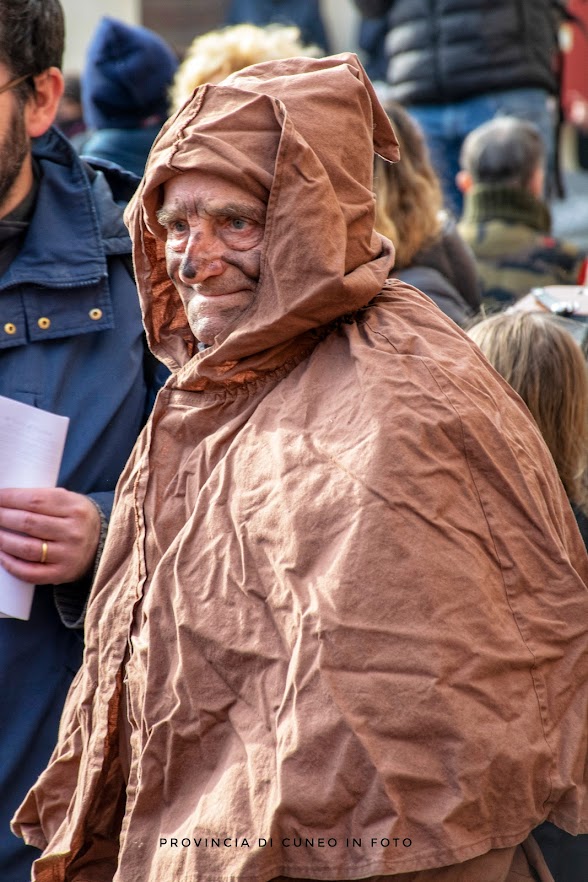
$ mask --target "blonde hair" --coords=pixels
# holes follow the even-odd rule
[[[374,188],[376,199],[376,218],[375,225],[378,232],[392,240],[396,249],[395,269],[400,269],[410,266],[416,254],[427,244],[434,241],[439,235],[443,226],[442,215],[443,197],[439,179],[431,164],[424,137],[418,125],[401,105],[389,100],[384,106],[392,124],[399,143],[401,157],[399,162],[392,164],[376,155],[374,170]]]
[[[588,514],[588,370],[583,352],[571,335],[552,316],[538,312],[514,312],[500,314],[486,319],[471,327],[468,332],[494,367],[521,397],[531,412],[551,453],[569,499]]]
[[[321,49],[316,45],[303,46],[299,27],[273,24],[263,27],[245,23],[209,32],[193,40],[183,61],[177,71],[170,91],[171,113],[177,111],[193,93],[194,89],[205,83],[216,83],[250,65],[266,61],[299,56],[319,57],[323,54]]]

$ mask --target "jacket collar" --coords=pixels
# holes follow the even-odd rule
[[[483,223],[491,221],[501,221],[522,224],[545,234],[551,232],[551,217],[548,207],[529,192],[518,188],[483,185],[477,185],[466,196],[462,223]]]
[[[95,171],[79,158],[71,144],[55,129],[50,129],[45,135],[33,141],[33,154],[41,174],[34,214],[21,249],[0,281],[0,290],[26,283],[64,289],[94,285],[107,278],[107,255],[130,252],[130,241],[121,216],[120,208],[113,201],[109,185],[103,171]],[[114,174],[119,171],[110,166],[107,174]],[[51,260],[46,259],[49,249],[51,254]]]

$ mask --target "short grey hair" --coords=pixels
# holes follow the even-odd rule
[[[545,148],[538,128],[531,122],[513,117],[504,116],[494,118],[476,128],[465,139],[460,152],[460,167],[471,174],[474,184],[483,184],[527,188],[536,169],[545,163]]]

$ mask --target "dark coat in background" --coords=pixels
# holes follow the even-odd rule
[[[481,287],[473,254],[458,233],[453,220],[447,218],[441,234],[438,239],[423,247],[415,256],[410,266],[393,271],[392,275],[424,292],[451,318],[458,324],[464,325],[479,311],[481,304]]]
[[[321,14],[319,0],[232,0],[226,20],[226,25],[233,25],[246,22],[261,26],[272,23],[296,25],[300,29],[303,42],[317,45],[323,48],[325,52],[329,51],[328,39]]]
[[[557,13],[553,0],[474,0],[458,3],[453,0],[354,0],[357,7],[366,18],[387,17],[386,54],[388,58],[387,77],[392,98],[406,104],[437,104],[454,102],[475,95],[498,90],[537,87],[555,93],[558,87],[552,62],[557,48]]]

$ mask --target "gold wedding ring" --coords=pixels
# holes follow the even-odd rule
[[[40,562],[41,564],[45,564],[47,560],[48,548],[48,544],[45,540],[42,543],[42,549]]]

